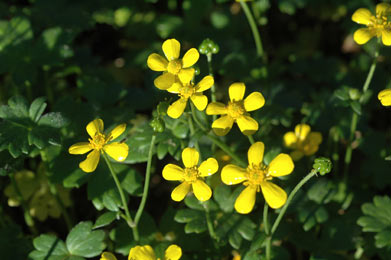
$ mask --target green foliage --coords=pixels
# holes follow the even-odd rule
[[[375,232],[375,244],[377,248],[391,247],[391,239],[390,241],[391,233],[391,199],[387,196],[379,197],[381,196],[375,196],[372,203],[364,203],[362,206],[362,211],[364,215],[358,219],[357,224],[361,226],[364,232]]]
[[[79,260],[94,257],[100,254],[105,247],[105,245],[103,241],[105,236],[104,232],[100,230],[96,231],[92,231],[92,222],[81,222],[73,228],[68,235],[65,242],[55,236],[44,234],[34,239],[34,246],[35,250],[30,253],[29,257],[34,260],[47,259],[56,260],[56,259]]]

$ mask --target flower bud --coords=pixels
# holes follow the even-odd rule
[[[161,118],[157,117],[159,118],[155,118],[150,122],[150,126],[153,128],[154,132],[160,133],[164,131],[165,129],[165,125],[164,121]]]
[[[322,176],[330,172],[332,168],[332,163],[330,160],[330,159],[323,157],[320,157],[316,158],[313,165],[313,169],[317,171]]]
[[[199,48],[198,48],[200,53],[205,55],[212,54],[217,54],[219,51],[219,46],[212,40],[208,38],[207,38],[200,44]]]
[[[350,88],[349,91],[349,96],[351,100],[358,100],[361,96],[361,94],[359,90],[354,88]]]

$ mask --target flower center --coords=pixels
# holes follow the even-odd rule
[[[267,166],[263,164],[259,165],[256,165],[252,164],[247,167],[247,174],[246,172],[247,181],[243,185],[256,187],[256,188],[259,193],[261,183],[267,180],[271,180],[272,178],[273,177],[268,175],[266,170]]]
[[[182,68],[182,61],[178,59],[173,60],[169,61],[167,68],[167,71],[172,74],[177,75]]]
[[[97,150],[101,150],[103,147],[107,142],[106,137],[105,135],[101,133],[97,133],[91,140],[91,138],[89,139],[90,143],[90,147],[93,149]]]
[[[196,90],[193,84],[191,83],[187,84],[185,84],[179,89],[179,93],[178,95],[182,98],[188,99],[189,98],[194,94],[195,94]]]
[[[232,117],[234,119],[236,119],[245,113],[246,111],[244,107],[243,101],[241,100],[239,101],[233,101],[228,103],[227,109],[228,115]]]
[[[197,180],[199,176],[199,172],[197,166],[196,166],[189,168],[185,168],[184,181],[191,183],[195,182]]]

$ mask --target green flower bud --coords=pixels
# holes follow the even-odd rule
[[[160,102],[157,107],[157,112],[159,116],[162,116],[167,115],[167,110],[169,106],[169,103],[167,102]]]
[[[156,132],[160,133],[164,131],[165,129],[165,125],[164,121],[160,118],[155,118],[150,122],[150,126],[153,128],[154,132]]]
[[[199,66],[196,65],[192,67],[195,69],[195,74],[196,76],[200,74],[200,70]]]
[[[320,157],[316,158],[313,165],[313,169],[317,171],[322,176],[330,172],[332,168],[332,163],[330,160],[330,159],[323,157]]]
[[[217,54],[219,51],[219,47],[217,43],[216,43],[212,40],[208,38],[201,43],[198,49],[200,53],[205,55],[212,54]]]
[[[359,90],[354,88],[350,88],[349,91],[349,96],[351,100],[356,100],[360,99],[361,95],[360,91]]]

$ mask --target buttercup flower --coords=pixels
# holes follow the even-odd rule
[[[138,246],[131,248],[130,252],[129,253],[128,260],[160,260],[160,258],[156,258],[154,251],[151,246],[147,245],[143,246]],[[165,256],[162,260],[179,260],[182,255],[182,251],[180,247],[174,244],[168,247],[165,252]],[[103,252],[101,256],[100,260],[117,260],[117,259],[112,253],[108,252]]]
[[[391,89],[385,89],[381,91],[380,91],[378,95],[378,98],[383,106],[391,106]]]
[[[147,63],[148,66],[151,70],[156,71],[163,72],[163,74],[155,79],[154,83],[157,88],[164,90],[166,90],[172,86],[176,82],[180,81],[185,82],[189,82],[192,78],[194,73],[194,69],[190,67],[196,63],[199,58],[199,54],[196,48],[192,48],[186,52],[182,59],[179,59],[180,49],[180,43],[175,39],[168,39],[163,43],[162,48],[165,55],[166,59],[160,55],[155,53],[148,56]]]
[[[208,101],[207,96],[203,95],[202,92],[212,87],[214,80],[212,76],[205,76],[199,83],[195,85],[190,81],[183,83],[178,82],[174,83],[172,87],[168,89],[169,92],[178,94],[180,98],[169,106],[167,112],[168,115],[173,118],[177,118],[181,116],[185,109],[189,98],[193,103],[197,109],[201,111],[205,109],[207,105]]]
[[[128,154],[128,148],[127,144],[123,143],[116,142],[108,143],[115,139],[119,136],[124,132],[126,128],[126,124],[122,124],[116,127],[107,135],[103,133],[104,125],[103,121],[100,119],[96,119],[87,125],[86,129],[91,138],[89,138],[89,142],[80,142],[73,145],[69,148],[69,154],[84,154],[91,151],[85,160],[78,165],[85,172],[93,172],[96,168],[99,162],[100,154],[104,152],[117,161],[124,161]]]
[[[304,155],[308,156],[312,155],[316,153],[322,141],[322,136],[320,132],[311,132],[311,127],[306,124],[300,124],[295,126],[295,132],[288,132],[283,136],[284,141],[284,145],[289,148],[295,150],[290,153],[292,159],[296,161],[301,159]]]
[[[275,177],[288,175],[294,170],[294,165],[290,156],[282,153],[273,159],[268,166],[263,164],[264,146],[263,142],[256,142],[248,149],[248,160],[249,164],[247,168],[245,169],[232,164],[227,165],[222,169],[221,176],[223,183],[230,185],[238,184],[243,182],[246,187],[237,198],[234,206],[237,212],[244,214],[251,212],[255,204],[256,198],[256,193],[262,191],[264,197],[269,206],[274,209],[282,207],[285,203],[287,199],[287,195],[285,191],[275,184],[270,181]]]
[[[175,201],[182,201],[185,197],[190,191],[192,189],[197,199],[201,201],[206,201],[210,199],[212,192],[209,186],[203,181],[204,177],[212,175],[217,172],[218,168],[218,164],[217,160],[213,158],[209,158],[198,166],[199,158],[199,154],[197,150],[193,148],[185,148],[182,153],[182,159],[185,169],[173,164],[167,164],[164,168],[162,174],[164,179],[171,181],[181,181],[182,183],[173,190],[171,194],[171,198]]]
[[[372,15],[372,14],[369,10],[365,8],[361,8],[355,11],[352,17],[352,20],[357,23],[362,24],[367,26],[367,28],[361,28],[355,31],[353,37],[355,41],[359,44],[364,44],[374,37],[381,37],[383,44],[389,46],[391,45],[391,6],[386,3],[380,3],[376,5],[376,15]]]
[[[243,134],[248,135],[255,133],[258,129],[258,125],[257,121],[250,117],[248,112],[256,110],[262,107],[266,101],[260,92],[253,92],[243,100],[246,88],[244,83],[233,83],[229,88],[229,93],[230,101],[228,105],[218,102],[213,102],[209,104],[206,110],[206,114],[211,115],[223,115],[212,123],[212,128],[216,135],[223,136],[227,134],[232,127],[235,121]]]

